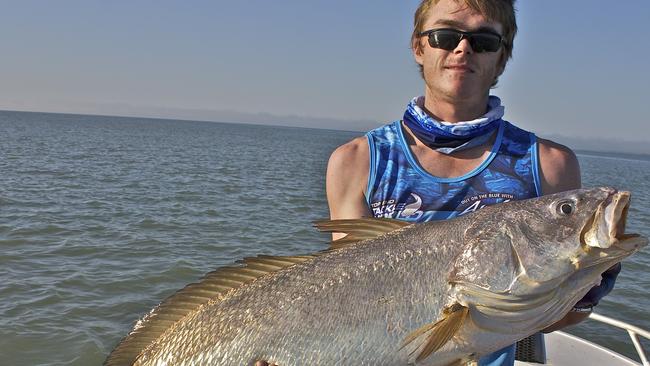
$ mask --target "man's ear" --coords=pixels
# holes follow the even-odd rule
[[[501,75],[502,75],[505,70],[505,64],[501,64],[503,65],[500,65],[497,71],[497,74],[495,78],[495,83]]]
[[[420,38],[414,38],[416,39],[412,39],[411,46],[412,52],[415,60],[417,64],[422,65],[423,65],[423,46]]]
[[[508,60],[506,54],[501,49],[501,54],[497,71],[497,78],[501,76],[505,70],[506,65]]]
[[[502,51],[499,61],[499,63],[497,66],[496,72],[493,83],[492,82],[491,88],[496,87],[499,78],[503,73],[505,70],[507,59],[504,52]]]

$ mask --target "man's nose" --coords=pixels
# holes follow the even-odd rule
[[[457,46],[454,50],[454,53],[473,53],[473,50],[468,39],[465,37],[463,37]]]

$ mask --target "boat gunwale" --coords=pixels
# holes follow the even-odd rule
[[[589,319],[616,327],[621,329],[626,330],[635,348],[643,366],[650,366],[650,362],[647,357],[644,349],[637,336],[641,336],[649,340],[650,340],[650,331],[645,330],[637,326],[615,319],[596,313],[592,312],[587,319]]]

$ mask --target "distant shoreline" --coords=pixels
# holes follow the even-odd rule
[[[337,131],[348,133],[362,134],[381,125],[380,122],[374,126],[367,121],[346,121],[326,118],[304,117],[304,121],[320,121],[321,123],[314,126],[307,126],[298,124],[302,117],[296,116],[286,116],[287,123],[268,121],[264,122],[238,121],[219,121],[208,118],[199,118],[167,117],[139,115],[117,115],[85,113],[51,112],[16,110],[0,110],[0,114],[9,113],[43,114],[116,118],[126,118],[167,121],[210,123],[236,124],[256,126],[311,129]],[[650,161],[650,143],[639,141],[633,141],[578,138],[574,137],[550,134],[539,134],[544,137],[568,146],[579,155],[627,159],[645,161]],[[359,129],[350,129],[349,125],[357,125]],[[621,147],[615,151],[612,146]],[[272,116],[276,118],[283,118],[283,116]]]
[[[599,157],[603,158],[620,160],[621,159],[627,160],[642,161],[650,161],[650,155],[648,154],[628,153],[624,152],[608,151],[597,151],[576,149],[575,152],[577,156],[592,157]]]

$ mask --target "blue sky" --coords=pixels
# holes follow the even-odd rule
[[[310,127],[362,130],[400,118],[407,101],[424,90],[408,46],[416,0],[238,1],[39,1],[1,1],[0,26],[3,53],[0,62],[0,109],[152,116],[225,121],[299,124]],[[515,42],[514,57],[493,93],[501,97],[506,108],[506,118],[545,137],[554,135],[650,142],[647,117],[650,53],[646,36],[650,7],[648,0],[607,1],[603,0],[521,0],[517,3],[520,32]]]

